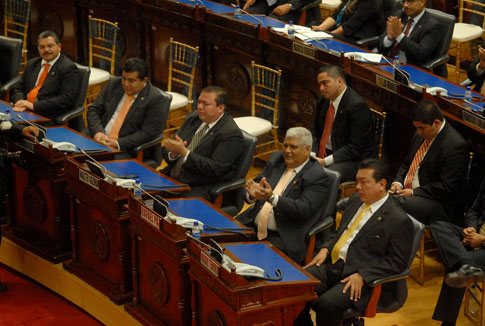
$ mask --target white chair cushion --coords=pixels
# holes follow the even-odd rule
[[[481,37],[483,33],[483,29],[479,26],[473,24],[461,23],[455,23],[452,39],[453,42],[457,42],[461,43],[470,41],[475,39]]]
[[[172,95],[172,99],[170,107],[170,110],[173,110],[181,108],[187,106],[188,102],[188,98],[185,96],[181,94],[174,92],[165,92],[167,93],[171,95]]]
[[[322,0],[321,5],[320,3],[320,8],[327,9],[334,9],[338,8],[341,3],[341,0]]]
[[[91,71],[89,79],[89,86],[95,85],[106,81],[109,80],[110,76],[110,73],[104,70],[97,68],[90,67]]]
[[[246,117],[242,117],[234,118],[234,120],[240,129],[241,129],[256,137],[264,134],[272,130],[272,123],[267,120],[262,118],[256,117],[248,116]]]

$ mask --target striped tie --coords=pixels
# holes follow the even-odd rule
[[[205,124],[205,126],[198,131],[193,137],[190,143],[187,147],[188,150],[191,151],[195,149],[199,144],[204,137],[209,128],[209,124]],[[170,172],[170,176],[176,179],[179,177],[181,170],[183,162],[183,158],[179,158],[176,163],[174,167]]]
[[[425,140],[421,145],[414,157],[408,172],[405,185],[405,188],[410,189],[412,189],[412,184],[417,170],[430,144],[430,140]]]

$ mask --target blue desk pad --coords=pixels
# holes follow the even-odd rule
[[[200,6],[204,5],[205,8],[215,13],[220,14],[231,14],[230,17],[234,19],[233,14],[235,10],[234,7],[210,1],[204,0],[177,0],[178,3],[183,3],[194,7],[197,3]],[[267,28],[268,26],[277,27],[284,27],[285,23],[275,19],[270,18],[256,14],[250,13],[259,19],[257,19],[246,14],[242,12],[241,21],[249,22],[256,25],[262,23],[262,26]]]
[[[205,225],[220,228],[235,228],[236,230],[241,228],[241,226],[235,223],[199,199],[185,199],[181,200],[167,200],[170,204],[170,210],[180,216],[199,220]],[[224,231],[204,229],[203,233],[219,233]]]
[[[459,98],[463,99],[466,88],[456,85],[438,77],[430,73],[425,72],[415,67],[407,65],[402,65],[400,68],[410,74],[410,78],[411,82],[421,85],[429,85],[429,87],[440,87],[445,88],[448,92],[448,97],[453,98]],[[391,66],[383,66],[378,68],[392,74],[394,68]],[[477,93],[474,93],[474,96],[477,96]]]
[[[263,269],[273,277],[275,268],[280,268],[283,274],[283,278],[280,282],[303,281],[310,280],[306,275],[289,263],[282,257],[265,244],[263,243],[250,243],[246,244],[236,244],[232,245],[228,244],[224,244],[225,248],[245,263],[257,266]]]
[[[111,148],[98,143],[93,140],[86,137],[68,129],[61,127],[53,127],[51,128],[47,128],[47,138],[56,142],[69,142],[74,144],[78,147],[84,150],[97,150],[112,151]]]
[[[117,175],[125,175],[134,174],[138,175],[141,183],[144,190],[150,190],[161,189],[155,187],[174,186],[175,183],[167,179],[163,176],[143,166],[133,159],[134,160],[129,160],[110,162],[103,162],[102,165],[109,171]],[[150,188],[149,185],[154,186]]]
[[[325,40],[316,41],[312,41],[308,42],[308,44],[312,44],[319,48],[326,49],[325,46],[329,49],[327,50],[333,50],[339,52],[369,52],[359,47],[344,43],[338,40],[334,39],[323,39]],[[326,44],[324,45],[321,43]]]
[[[0,102],[0,112],[4,114],[6,110],[9,109],[11,110],[11,116],[13,121],[22,122],[23,120],[17,117],[17,114],[24,118],[25,120],[32,121],[42,120],[43,119],[39,117],[29,113],[26,111],[22,112],[18,112],[12,111],[12,107],[10,105],[3,103]]]

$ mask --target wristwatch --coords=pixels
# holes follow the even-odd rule
[[[295,10],[294,6],[290,3],[288,3],[289,7],[290,7],[290,11],[291,11]]]
[[[274,201],[275,196],[273,193],[267,200],[268,203],[273,204],[273,199]]]

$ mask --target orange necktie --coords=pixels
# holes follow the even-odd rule
[[[326,156],[326,146],[330,137],[334,119],[335,113],[335,109],[332,102],[331,102],[326,114],[325,122],[324,127],[319,147],[319,150],[318,157],[323,158]]]
[[[270,212],[273,207],[269,202],[265,202],[259,214],[258,225],[258,231],[257,236],[259,240],[261,240],[267,237],[267,229]],[[288,168],[285,173],[281,176],[279,181],[274,190],[273,189],[273,194],[277,195],[281,195],[283,191],[288,183],[295,170]]]
[[[134,97],[135,96],[128,96],[127,94],[126,99],[123,103],[121,108],[108,136],[110,138],[116,140],[118,139],[120,129],[131,107]]]
[[[405,188],[410,189],[412,189],[412,185],[415,174],[428,148],[430,144],[430,140],[425,140],[421,145],[417,152],[416,153],[410,166],[407,176],[405,186]]]
[[[32,103],[34,103],[38,94],[38,93],[44,82],[46,78],[49,71],[50,66],[51,65],[46,63],[45,65],[44,63],[44,69],[42,73],[39,78],[38,82],[35,88],[34,88],[29,92],[27,96],[27,100]]]

